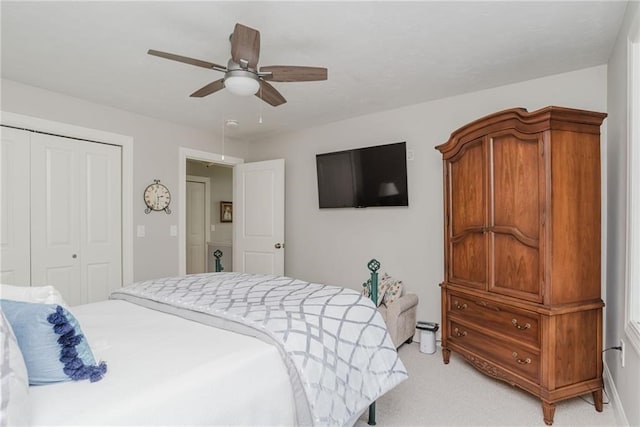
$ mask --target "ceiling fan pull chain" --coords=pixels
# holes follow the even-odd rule
[[[262,115],[263,111],[263,103],[260,103],[259,106],[259,118],[258,123],[261,124],[263,123],[263,119]],[[260,85],[260,99],[262,99],[262,85]]]

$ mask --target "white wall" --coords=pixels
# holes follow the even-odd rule
[[[607,180],[608,208],[607,275],[606,282],[607,289],[606,326],[606,347],[617,346],[625,335],[624,329],[625,311],[626,236],[627,182],[627,153],[629,141],[627,131],[628,111],[627,66],[627,42],[632,21],[640,22],[640,2],[629,2],[625,18],[608,65],[608,135],[607,144],[608,173]],[[640,355],[632,345],[626,345],[625,368],[621,366],[619,352],[609,350],[604,356],[612,377],[629,424],[640,427]]]
[[[170,226],[179,224],[178,166],[179,146],[215,153],[220,151],[221,144],[217,136],[204,131],[154,119],[122,110],[92,103],[79,99],[2,79],[0,110],[90,128],[131,136],[134,140],[133,177],[134,182],[133,195],[133,228],[143,224],[146,229],[146,238],[134,238],[134,281],[177,274],[179,270],[178,263],[178,239],[169,235]],[[157,178],[171,190],[173,214],[167,215],[163,212],[144,213],[143,190]],[[225,154],[244,159],[247,154],[247,144],[226,139]]]
[[[473,120],[502,109],[524,107],[530,111],[550,105],[555,105],[606,112],[606,65],[578,71],[491,89],[334,123],[253,143],[249,150],[250,160],[285,158],[286,170],[286,247],[285,270],[287,275],[314,281],[351,287],[359,289],[368,276],[366,264],[373,256],[383,264],[381,269],[403,281],[407,289],[419,295],[418,320],[440,321],[440,291],[438,285],[443,280],[443,232],[442,159],[435,146],[446,141],[452,131]],[[388,143],[407,140],[407,149],[414,151],[414,160],[408,163],[409,208],[318,209],[315,153]]]

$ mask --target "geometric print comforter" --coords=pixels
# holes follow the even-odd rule
[[[387,332],[384,321],[372,301],[355,290],[320,284],[279,276],[225,272],[199,274],[142,281],[113,292],[109,298],[126,300],[150,308],[177,315],[213,326],[256,337],[272,344],[278,348],[288,371],[294,395],[298,426],[351,426],[371,403],[409,377]]]

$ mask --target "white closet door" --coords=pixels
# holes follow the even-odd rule
[[[80,201],[80,238],[81,294],[83,303],[106,300],[111,292],[122,286],[121,239],[122,235],[121,200],[121,148],[105,144],[91,143],[79,143]]]
[[[30,137],[27,131],[4,127],[0,127],[0,197],[1,201],[0,216],[0,283],[20,286],[30,286],[30,243],[28,238],[30,231],[29,217],[30,193],[30,180],[29,176],[30,164],[29,141]]]
[[[120,147],[84,142],[71,139],[41,134],[33,134],[31,138],[31,281],[33,286],[54,285],[70,305],[74,305],[106,299],[110,291],[121,285],[121,200]]]
[[[81,295],[77,291],[80,286],[80,270],[79,257],[80,247],[79,226],[80,222],[78,168],[77,141],[43,134],[33,134],[31,138],[31,179],[32,183],[31,212],[31,238],[32,286],[52,285],[59,290],[68,304],[75,305],[82,303]]]

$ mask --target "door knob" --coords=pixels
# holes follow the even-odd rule
[[[77,254],[72,254],[72,258],[75,259],[77,258]]]
[[[283,248],[284,246],[284,244],[278,243],[277,243],[273,246],[277,249]]]

